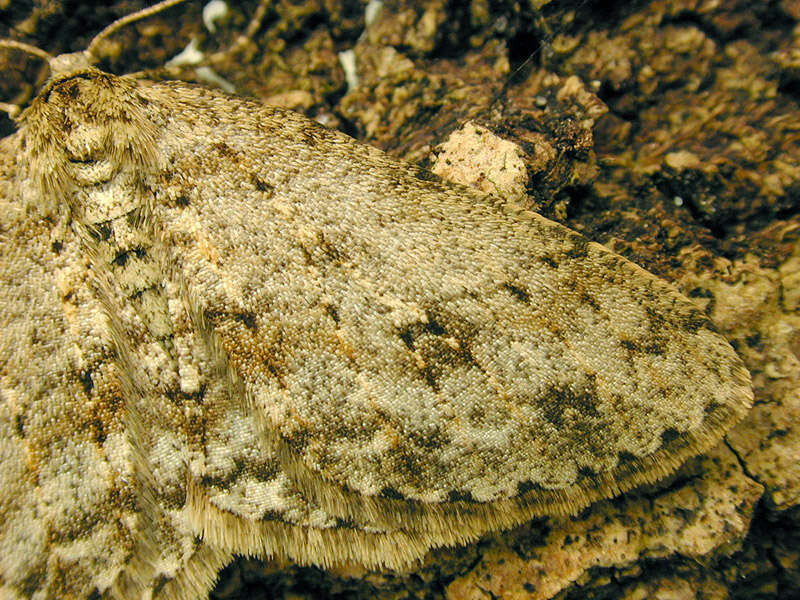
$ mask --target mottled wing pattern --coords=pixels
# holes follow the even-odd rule
[[[88,69],[55,78],[40,95],[3,151],[2,324],[0,399],[0,489],[12,492],[0,502],[0,583],[11,597],[85,598],[95,589],[109,597],[181,598],[204,594],[217,571],[234,552],[283,557],[318,565],[404,566],[437,545],[458,543],[538,514],[565,513],[674,470],[686,457],[711,447],[751,402],[748,375],[734,352],[700,312],[670,286],[601,247],[532,213],[439,181],[297,115],[183,84],[138,82]]]
[[[137,526],[128,565],[108,593],[121,589],[124,597],[135,597],[148,591],[166,598],[181,598],[206,589],[233,551],[295,559],[302,563],[328,565],[355,562],[375,567],[404,565],[426,553],[431,542],[395,527],[384,529],[366,519],[339,519],[303,493],[285,471],[279,455],[278,436],[263,436],[261,425],[246,402],[246,383],[230,364],[213,327],[191,299],[172,240],[163,237],[157,188],[149,184],[165,175],[156,165],[166,157],[158,132],[173,112],[164,104],[136,92],[130,79],[120,79],[92,70],[54,79],[26,114],[19,134],[25,139],[22,164],[30,165],[31,197],[17,200],[17,207],[35,208],[50,218],[64,218],[60,225],[47,224],[56,236],[55,251],[71,279],[60,310],[96,330],[79,332],[75,344],[87,352],[97,339],[116,383],[114,405],[120,413],[131,464],[132,510]],[[93,370],[82,376],[82,383],[93,390],[100,379]],[[442,543],[454,543],[458,538],[442,533]],[[97,388],[96,393],[110,401],[109,390]],[[33,207],[41,197],[50,200],[45,207]]]
[[[112,598],[144,598],[156,593],[165,598],[183,598],[207,592],[228,553],[204,547],[190,523],[186,491],[186,401],[169,397],[169,370],[159,338],[128,298],[126,273],[104,255],[122,233],[116,221],[98,218],[96,198],[114,198],[124,203],[132,198],[131,172],[142,165],[130,159],[130,140],[118,141],[124,130],[115,119],[127,114],[101,92],[96,106],[108,109],[81,113],[81,106],[64,101],[64,93],[84,92],[88,84],[79,78],[78,84],[48,89],[26,115],[17,134],[3,141],[0,315],[2,327],[0,399],[2,461],[0,465],[0,582],[5,597],[38,599],[107,597]],[[102,156],[105,143],[116,150]]]
[[[24,207],[20,197],[27,173],[15,167],[15,157],[19,156],[20,134],[3,140],[0,186],[0,324],[3,334],[0,344],[0,552],[0,595],[4,598],[86,598],[94,588],[105,589],[112,585],[131,558],[137,527],[129,441],[126,435],[120,391],[110,359],[113,351],[97,334],[97,327],[78,306],[87,300],[80,278],[81,256],[65,256],[65,249],[54,233],[58,223]],[[70,260],[78,261],[72,270]]]
[[[157,84],[139,90],[152,104],[151,119],[164,119],[171,98],[181,97],[181,110],[169,112],[170,136],[159,143],[160,175],[150,183],[156,197],[154,213],[198,318],[209,326],[244,385],[265,439],[275,438],[287,469],[305,492],[336,516],[369,520],[381,526],[435,532],[474,517],[464,536],[539,513],[572,512],[590,502],[669,473],[688,456],[707,449],[746,411],[751,399],[749,376],[733,350],[698,309],[672,287],[624,259],[539,216],[448,184],[422,180],[416,170],[295,114],[180,84]]]

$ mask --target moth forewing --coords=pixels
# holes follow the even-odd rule
[[[689,457],[713,447],[753,401],[749,376],[738,356],[699,309],[664,281],[570,230],[514,204],[432,177],[293,112],[179,82],[147,82],[74,64],[55,75],[20,119],[19,131],[3,142],[2,200],[12,208],[1,217],[3,356],[0,485],[15,501],[0,505],[0,580],[10,597],[90,597],[93,590],[130,598],[146,593],[172,598],[206,594],[217,572],[236,552],[327,567],[355,564],[370,568],[406,568],[432,548],[465,543],[540,515],[563,515],[673,472]],[[18,540],[24,528],[37,532],[35,552]],[[35,490],[49,490],[54,503],[43,505]]]

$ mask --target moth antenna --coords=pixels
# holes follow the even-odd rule
[[[6,48],[18,50],[39,58],[49,65],[54,56],[44,50],[35,46],[14,40],[8,39],[0,39],[0,48]],[[22,109],[20,105],[4,102],[0,102],[0,110],[8,114],[11,119],[15,119],[20,114]]]
[[[48,63],[53,57],[51,54],[42,49],[35,46],[14,40],[8,39],[0,39],[0,47],[3,47],[22,51],[37,57]]]
[[[8,48],[18,50],[32,55],[45,61],[49,66],[51,77],[61,73],[95,64],[98,60],[96,52],[100,43],[123,27],[131,23],[151,16],[186,1],[187,0],[162,0],[154,5],[127,15],[110,24],[94,37],[84,51],[70,54],[55,56],[35,46],[14,40],[6,39],[0,39],[0,48]],[[0,102],[0,109],[14,119],[21,113],[22,107],[13,103]]]
[[[120,29],[135,21],[143,19],[181,3],[185,2],[185,0],[163,0],[147,8],[132,13],[113,22],[105,28],[92,39],[85,51],[86,55],[92,59],[96,58],[95,52],[99,44],[106,38],[110,36]]]
[[[3,102],[0,102],[0,110],[8,114],[8,115],[12,120],[16,118],[21,112],[21,107],[15,104]]]

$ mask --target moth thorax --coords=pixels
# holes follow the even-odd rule
[[[110,178],[94,185],[81,185],[76,188],[73,200],[77,213],[86,225],[95,225],[114,220],[144,208],[146,203],[144,191],[138,181],[137,175],[131,171],[119,171]],[[97,161],[92,163],[82,164],[79,168],[84,175],[93,170],[104,177],[106,171],[111,164],[106,161]]]

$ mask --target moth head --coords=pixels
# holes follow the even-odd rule
[[[63,54],[52,57],[48,60],[48,64],[50,72],[50,81],[61,75],[65,75],[77,71],[87,69],[92,66],[98,61],[86,51],[78,51],[78,52]]]
[[[186,1],[184,0],[163,0],[150,7],[137,11],[117,20],[109,25],[93,38],[86,49],[81,51],[54,56],[38,47],[14,40],[6,39],[0,39],[0,48],[8,48],[24,52],[46,61],[50,70],[49,81],[73,73],[85,70],[99,62],[98,47],[109,37],[122,28],[133,22],[143,19]],[[15,104],[0,102],[0,110],[7,112],[12,119],[16,119],[22,112],[21,106]]]

